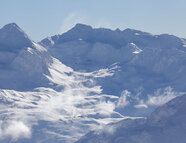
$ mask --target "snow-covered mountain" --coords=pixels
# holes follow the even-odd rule
[[[186,48],[184,39],[174,36],[166,34],[158,35],[154,35],[131,29],[127,29],[123,31],[117,30],[113,31],[108,29],[98,28],[100,29],[93,29],[92,27],[80,24],[78,24],[69,31],[61,35],[57,35],[43,40],[42,39],[41,44],[51,48],[48,49],[52,55],[62,61],[67,65],[77,70],[85,70],[90,71],[104,67],[112,64],[118,61],[124,72],[117,75],[121,78],[125,78],[125,81],[129,84],[119,83],[125,88],[143,86],[148,87],[152,84],[157,87],[161,82],[160,88],[161,87],[168,83],[175,88],[180,89],[185,89],[182,83],[185,78],[184,74],[185,72]],[[154,80],[149,81],[148,75]],[[124,74],[127,73],[128,75]]]
[[[76,26],[67,32],[61,35],[56,35],[45,39],[40,42],[43,46],[47,47],[50,54],[75,70],[83,71],[92,71],[107,67],[116,62],[121,68],[115,72],[114,76],[105,78],[97,81],[98,84],[102,85],[103,93],[116,95],[120,97],[126,90],[132,95],[129,98],[131,104],[139,104],[144,105],[144,101],[138,101],[136,96],[148,101],[149,95],[153,95],[160,91],[163,92],[170,88],[174,91],[181,92],[186,92],[185,86],[186,76],[185,77],[186,69],[186,40],[175,36],[166,34],[156,35],[132,29],[126,29],[122,31],[118,29],[114,31],[109,29],[99,28],[95,29],[88,25],[78,24]],[[122,111],[124,115],[134,115],[134,110],[136,115],[136,116],[141,115],[141,109],[138,115],[138,109],[125,107]],[[147,106],[139,106],[143,108]],[[144,113],[149,113],[145,111]]]
[[[30,143],[39,143],[43,142],[47,143],[56,142],[73,142],[89,131],[89,130],[97,128],[105,124],[123,119],[123,117],[120,113],[115,111],[115,103],[119,98],[116,96],[102,93],[102,88],[93,81],[96,79],[103,78],[107,76],[112,76],[117,69],[117,65],[112,65],[108,68],[101,69],[97,71],[89,72],[78,72],[65,65],[57,59],[51,56],[47,49],[35,42],[29,39],[27,35],[14,23],[5,26],[1,29],[2,33],[0,33],[1,37],[4,37],[0,44],[2,46],[0,52],[3,56],[1,56],[0,81],[0,142],[15,142],[19,143],[23,142]],[[18,40],[15,37],[17,36]]]
[[[22,29],[13,22],[0,29],[0,130],[0,142],[35,143],[44,143],[59,142],[70,143],[76,141],[91,130],[100,129],[104,128],[106,124],[113,124],[124,119],[135,121],[141,120],[146,122],[143,117],[149,114],[158,106],[162,105],[178,96],[185,94],[186,50],[186,40],[170,35],[154,35],[136,30],[128,29],[122,31],[118,29],[114,31],[102,28],[95,29],[90,26],[79,24],[64,34],[49,37],[38,43],[31,40]]]
[[[183,38],[179,38],[175,36],[166,34],[158,35],[154,35],[147,33],[131,29],[127,29],[122,31],[118,29],[114,31],[107,29],[101,28],[95,29],[89,26],[81,24],[77,24],[76,26],[67,32],[61,35],[57,35],[43,39],[40,43],[45,46],[50,47],[49,50],[51,54],[59,59],[64,61],[64,63],[78,70],[83,70],[81,69],[89,70],[93,70],[98,69],[101,67],[107,66],[116,62],[120,62],[122,65],[127,63],[131,65],[139,66],[143,66],[149,70],[151,67],[153,72],[159,72],[163,70],[161,66],[152,68],[153,63],[157,62],[157,59],[162,62],[163,59],[158,58],[165,58],[164,61],[168,60],[174,54],[174,56],[185,56],[184,53],[186,52],[185,41]],[[163,53],[165,57],[161,57]]]
[[[176,98],[164,105],[155,110],[151,115],[146,118],[132,119],[126,119],[119,122],[118,123],[110,124],[104,127],[103,128],[89,133],[78,141],[75,143],[162,143],[185,143],[186,137],[185,135],[186,131],[186,113],[185,109],[186,101],[186,95],[184,95]]]

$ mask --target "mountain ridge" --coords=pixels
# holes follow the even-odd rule
[[[71,33],[72,30],[72,33],[77,34],[74,32],[85,33],[84,36],[90,32],[95,31],[104,31],[108,33],[103,36],[106,36],[110,34],[108,34],[109,32],[114,34],[114,32],[118,38],[117,34],[118,35],[119,34],[125,34],[135,36],[141,36],[139,35],[148,36],[156,36],[154,37],[161,36],[165,36],[176,37],[178,37],[171,34],[162,34],[156,35],[146,32],[142,32],[142,31],[129,28],[123,30],[117,29],[119,30],[115,29],[117,30],[112,30],[108,28],[94,28],[89,25],[83,24],[77,23],[79,24],[76,24],[73,28],[68,31],[64,33],[53,36],[51,36],[51,40],[52,38],[55,42],[56,39],[59,40],[60,40],[59,37],[60,37],[64,35],[67,35],[67,33]],[[77,37],[74,37],[73,40],[78,40],[78,38],[81,38],[83,39],[83,34],[82,37],[81,36]],[[39,42],[39,43],[44,44],[44,42],[43,41],[47,39],[44,39]],[[62,40],[64,42],[69,39],[67,37],[65,41],[65,38],[64,41]],[[179,39],[183,39],[185,38],[181,38]],[[73,34],[70,35],[74,36]],[[55,38],[57,37],[58,37],[59,38]],[[47,46],[46,44],[45,46]]]

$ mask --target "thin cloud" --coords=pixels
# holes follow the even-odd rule
[[[138,109],[143,108],[147,108],[149,107],[145,104],[137,104],[139,105],[134,105],[134,107]]]
[[[12,141],[16,141],[21,138],[30,138],[31,136],[31,130],[26,124],[21,121],[10,121],[7,123],[3,123],[3,121],[1,121],[1,128],[0,130],[1,134],[0,138],[10,137]]]
[[[65,19],[64,19],[60,28],[60,33],[62,33],[66,32],[76,25],[78,23],[86,23],[88,21],[88,17],[84,14],[79,12],[71,12],[73,13],[69,13]]]
[[[180,95],[181,94],[174,91],[173,90],[171,87],[168,87],[164,89],[159,89],[152,95],[148,95],[148,100],[146,102],[147,105],[160,106],[166,103],[176,97]]]
[[[121,94],[120,98],[119,98],[117,103],[116,106],[118,108],[123,108],[131,103],[126,99],[131,96],[131,92],[127,91],[129,90],[124,90]]]

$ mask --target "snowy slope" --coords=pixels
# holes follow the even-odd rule
[[[103,94],[101,87],[94,84],[94,79],[99,78],[103,78],[107,76],[112,76],[117,67],[112,67],[109,69],[102,69],[98,71],[87,73],[74,72],[71,68],[66,66],[56,59],[51,57],[52,61],[48,67],[49,74],[45,77],[53,84],[52,88],[46,87],[48,88],[40,87],[36,88],[30,91],[21,91],[2,89],[0,91],[0,107],[1,105],[0,114],[0,142],[14,142],[18,143],[22,142],[31,143],[42,143],[61,142],[68,143],[73,142],[85,134],[90,130],[98,128],[106,124],[126,118],[115,111],[116,105],[115,105],[118,100],[118,96]]]
[[[79,143],[161,143],[159,142],[166,143],[185,143],[186,137],[185,135],[186,131],[186,110],[185,112],[186,104],[186,95],[184,95],[176,98],[164,105],[155,110],[147,119],[127,119],[114,124],[107,125],[107,126],[100,130],[93,131],[89,133],[84,137],[78,141],[76,142]]]

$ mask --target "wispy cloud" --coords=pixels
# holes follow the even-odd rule
[[[183,93],[177,92],[172,89],[174,88],[168,87],[167,87],[163,89],[158,89],[158,90],[153,93],[155,94],[149,95],[148,96],[148,100],[146,102],[147,105],[152,106],[160,106],[166,103],[174,98],[178,96],[183,95]]]
[[[88,21],[88,16],[85,15],[85,14],[78,12],[73,12],[69,13],[63,21],[61,26],[60,29],[60,33],[63,33],[68,31],[69,30],[78,23],[87,23]]]
[[[129,98],[131,96],[131,92],[127,91],[129,90],[124,90],[121,94],[120,98],[119,98],[117,103],[116,106],[118,108],[122,108],[130,104],[130,102],[126,99]]]
[[[30,138],[31,136],[31,131],[30,127],[29,127],[24,123],[22,121],[18,121],[15,120],[11,121],[1,121],[0,136],[1,140],[3,138],[9,137],[13,140],[11,141],[16,141],[21,138]]]
[[[154,93],[150,94],[145,94],[143,93],[144,89],[141,87],[135,90],[137,92],[133,92],[133,93],[127,90],[123,90],[123,91],[116,104],[116,107],[119,108],[123,108],[127,106],[132,105],[134,108],[139,109],[145,108],[148,109],[150,107],[155,107],[160,106],[168,102],[174,98],[182,95],[186,93],[184,92],[179,92],[175,91],[172,87],[168,86],[169,87],[161,88],[157,89]]]
[[[143,103],[139,103],[139,104],[133,106],[138,109],[144,108],[148,108],[148,106],[147,105]]]
[[[178,96],[180,96],[186,93],[181,92],[177,92],[171,87],[169,86],[165,88],[160,88],[155,91],[154,93],[150,94],[147,95],[147,99],[146,100],[144,99],[140,99],[139,96],[141,93],[137,93],[137,97],[136,100],[137,104],[135,105],[134,106],[134,107],[139,109],[140,108],[147,108],[153,106],[160,106],[168,102]]]

